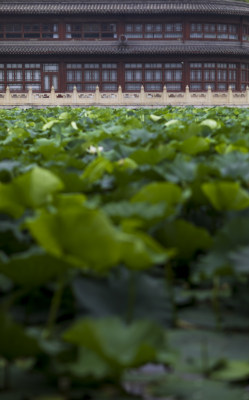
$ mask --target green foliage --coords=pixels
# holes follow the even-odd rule
[[[125,325],[115,318],[110,318],[106,319],[100,319],[96,321],[90,319],[86,319],[77,322],[62,335],[66,341],[87,349],[93,353],[100,359],[102,364],[105,363],[112,371],[112,376],[119,376],[122,371],[126,368],[137,367],[151,361],[157,361],[157,357],[159,352],[164,349],[165,344],[164,331],[152,323],[147,321],[137,321],[128,326]]]
[[[119,260],[120,248],[120,244],[118,240],[118,233],[103,213],[98,210],[87,209],[84,205],[78,206],[74,203],[70,206],[68,202],[66,207],[60,206],[56,211],[51,213],[45,210],[39,213],[36,218],[28,220],[26,224],[33,236],[38,242],[48,253],[61,259],[72,263],[80,267],[91,268],[99,270],[108,268],[116,265]]]
[[[166,223],[163,227],[158,234],[160,240],[165,246],[175,248],[177,249],[177,257],[187,260],[191,260],[197,251],[206,250],[210,248],[212,244],[212,240],[210,235],[207,230],[197,227],[190,223],[186,221],[182,220],[175,220],[175,221]]]
[[[51,200],[53,194],[63,188],[63,183],[51,172],[41,168],[34,168],[29,172],[14,179],[11,183],[6,184],[0,183],[0,211],[8,213],[16,217],[20,217],[26,208],[38,208]]]
[[[207,183],[202,185],[202,189],[205,194],[208,198],[214,207],[219,211],[224,211],[235,210],[239,211],[249,207],[249,194],[244,190],[240,186],[237,182],[226,182],[220,181],[213,183]]]
[[[0,397],[18,399],[56,398],[74,400],[81,398],[127,400],[132,395],[182,399],[248,399],[246,385],[249,375],[248,358],[249,208],[249,114],[247,109],[225,108],[167,108],[154,110],[51,108],[40,110],[0,110],[0,367]],[[154,374],[153,367],[162,371]]]
[[[7,277],[13,281],[14,283],[23,287],[33,287],[40,286],[57,277],[64,274],[68,267],[67,263],[63,260],[59,260],[56,258],[47,254],[38,248],[35,247],[25,252],[14,255],[8,259],[0,260],[0,272]]]
[[[0,313],[0,322],[1,326],[0,337],[0,352],[1,356],[8,361],[11,361],[20,357],[30,357],[34,356],[38,354],[40,350],[37,341],[25,332],[24,328],[14,322],[4,313]]]

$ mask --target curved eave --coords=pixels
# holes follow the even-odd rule
[[[0,44],[0,55],[148,55],[152,54],[159,55],[199,55],[244,56],[249,56],[249,45],[245,45],[217,44],[158,44],[158,42],[153,44],[130,44],[126,46],[121,46],[113,43],[109,44],[75,44],[66,42],[54,43],[37,43],[29,44],[21,42],[17,43],[6,43]]]
[[[39,15],[44,14],[63,15],[67,14],[108,15],[141,14],[205,14],[233,15],[242,16],[249,15],[249,4],[247,3],[223,1],[202,2],[195,1],[183,2],[159,2],[149,3],[138,1],[123,3],[112,2],[106,3],[100,3],[92,1],[91,3],[40,3],[4,3],[0,4],[0,14],[22,14]]]

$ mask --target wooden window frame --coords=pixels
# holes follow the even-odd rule
[[[45,91],[44,80],[46,75],[50,77],[50,86],[55,74],[59,85],[57,91],[72,91],[75,85],[78,91],[89,92],[95,92],[97,84],[101,92],[116,92],[120,84],[123,90],[129,92],[135,92],[140,91],[142,84],[146,92],[161,92],[165,84],[168,92],[174,92],[184,91],[187,84],[189,85],[191,91],[205,91],[210,84],[213,91],[218,91],[227,90],[230,85],[233,90],[244,90],[249,83],[249,63],[231,62],[194,61],[178,62],[180,61],[166,63],[161,60],[155,63],[147,62],[131,63],[121,62],[111,63],[107,62],[86,62],[70,64],[71,68],[66,68],[67,63],[61,61],[37,63],[38,62],[28,63],[24,61],[21,63],[6,62],[0,64],[1,75],[0,90],[5,91],[8,85],[12,91],[27,91],[30,86],[34,92],[50,92],[51,86]],[[16,79],[7,79],[7,70],[16,71],[22,70],[22,80]],[[89,79],[87,82],[84,78],[84,70],[98,71],[98,79]],[[75,73],[67,80],[67,71],[80,71],[82,75],[82,81]],[[58,64],[58,68],[47,68],[45,64]],[[193,78],[194,71],[200,70],[200,77]],[[130,70],[129,78],[125,77],[125,72]],[[34,75],[39,73],[40,70],[40,80]],[[162,78],[160,81],[158,71],[161,73]],[[32,71],[29,75],[26,71]],[[133,75],[139,71],[137,76]],[[214,74],[215,69],[215,80]]]
[[[249,63],[241,63],[240,66],[240,85],[240,90],[246,90],[246,89],[249,84]]]
[[[27,41],[32,40],[60,40],[59,29],[59,22],[53,23],[37,22],[31,23],[33,22],[21,22],[19,23],[15,22],[11,23],[10,21],[6,23],[0,23],[0,41],[3,40],[5,41],[12,40],[18,41],[23,40]],[[10,25],[20,25],[20,30],[13,31],[6,29]],[[29,30],[24,28],[27,26],[37,26],[38,29]],[[50,26],[50,31],[44,30],[44,26]],[[48,37],[49,33],[52,37]],[[15,37],[15,35],[19,35],[19,37]],[[13,35],[9,38],[8,35]],[[31,35],[28,38],[27,35]]]
[[[47,90],[45,90],[44,79],[45,74],[52,79],[56,75],[58,83],[58,88],[54,88],[58,92],[60,88],[60,62],[45,62],[41,63],[39,62],[35,62],[31,63],[25,62],[15,63],[11,62],[9,63],[0,63],[0,70],[3,71],[4,80],[0,80],[0,90],[5,91],[7,86],[12,90],[16,92],[27,92],[30,87],[35,92],[51,92],[51,87]],[[22,71],[22,80],[8,78],[8,70],[17,75],[17,71]],[[58,64],[58,69],[53,71],[45,71],[44,66],[50,64]],[[32,79],[27,79],[27,72],[31,70]],[[17,89],[13,88],[15,84],[21,86]],[[34,76],[39,73],[40,78],[39,80]]]
[[[142,84],[146,91],[153,92],[161,92],[166,85],[167,90],[171,92],[175,92],[183,90],[184,78],[184,66],[182,62],[154,63],[150,63],[145,62],[141,63],[125,63],[124,68],[124,85],[125,91],[130,92],[135,92],[141,89]],[[126,79],[126,73],[128,71],[134,74],[138,71],[141,73],[141,79]],[[160,71],[161,75],[161,79],[160,80],[156,78],[156,74]],[[167,78],[166,72],[171,72],[172,77],[171,79]],[[147,79],[147,74],[149,71],[151,74],[151,79]],[[176,75],[180,72],[181,76],[181,81]],[[131,85],[133,85],[135,89],[131,89]],[[134,67],[129,67],[129,65],[134,65]],[[136,64],[139,67],[135,67]]]
[[[211,22],[206,22],[190,21],[189,24],[189,33],[188,38],[189,40],[212,41],[239,41],[240,33],[240,25],[235,23]],[[222,30],[218,30],[220,25],[223,25],[227,27],[226,31],[224,31],[224,33],[228,35],[229,36],[226,38],[219,38],[218,36],[222,34],[223,34]],[[204,28],[209,26],[214,26],[214,30],[212,31],[207,30]],[[229,28],[236,27],[236,32],[231,32]],[[212,34],[216,36],[214,37],[206,37],[204,36],[209,34]],[[230,38],[229,35],[232,35],[233,34],[237,35],[237,38]],[[193,25],[195,25],[197,29],[193,29]],[[196,37],[191,36],[191,35],[195,35],[196,33]]]
[[[118,90],[118,63],[102,63],[104,62],[96,63],[65,63],[65,83],[67,90],[71,91],[75,85],[78,91],[95,92],[97,85],[101,91],[105,91],[109,92]],[[81,82],[76,79],[70,80],[67,79],[67,74],[69,71],[75,74],[76,71],[81,72],[82,76]],[[107,73],[109,75],[106,80],[103,75]],[[89,79],[86,79],[86,74],[89,74]],[[94,77],[97,71],[98,76]],[[93,75],[91,80],[91,75]]]
[[[116,40],[118,37],[117,32],[118,28],[118,24],[112,21],[102,22],[91,21],[87,22],[65,22],[65,40]],[[87,25],[92,26],[96,25],[96,29],[92,29],[86,30]],[[114,29],[105,29],[105,25],[113,26]],[[78,27],[74,29],[74,25]],[[72,27],[69,29],[70,25]]]
[[[148,21],[142,22],[128,22],[124,24],[124,35],[130,40],[183,40],[184,36],[184,23],[180,20],[178,21],[168,22],[162,21],[152,22]],[[152,25],[152,29],[150,33],[147,28],[148,25]],[[155,29],[157,25],[161,25],[161,31]],[[167,31],[167,26],[172,25],[172,29]],[[177,29],[177,25],[182,25],[180,30]],[[135,28],[139,26],[141,27],[141,29]],[[171,32],[172,36],[168,36]],[[148,37],[151,34],[152,37]],[[128,26],[130,27],[128,30]]]
[[[238,81],[239,77],[239,69],[240,71],[239,63],[235,62],[189,62],[189,76],[190,82],[189,86],[191,91],[206,91],[209,86],[215,91],[227,91],[230,85],[233,90],[240,90]],[[210,79],[206,79],[206,74],[209,74]],[[197,85],[199,85],[199,89],[197,89]],[[196,79],[193,77],[196,76]],[[200,76],[200,79],[197,77]],[[234,77],[231,76],[234,75]]]
[[[242,41],[247,42],[249,41],[249,24],[243,24],[242,27]]]

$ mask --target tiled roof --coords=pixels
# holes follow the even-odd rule
[[[117,0],[71,0],[67,1],[63,0],[39,0],[0,0],[0,14],[80,14],[89,14],[93,15],[100,14],[128,14],[132,13],[147,14],[159,14],[166,13],[171,14],[182,13],[186,14],[193,13],[215,14],[232,15],[249,15],[249,3],[239,1],[227,0],[208,0],[188,0],[184,1],[174,0],[123,0],[125,1]]]
[[[249,45],[226,45],[223,43],[213,44],[202,42],[197,43],[173,44],[155,42],[154,44],[150,43],[145,43],[141,44],[137,43],[130,44],[122,47],[113,42],[103,42],[100,44],[83,44],[79,42],[75,43],[63,42],[57,43],[53,42],[47,43],[38,42],[34,43],[20,42],[4,42],[0,44],[0,55],[84,55],[144,55],[148,54],[167,55],[185,55],[226,55],[249,56]]]

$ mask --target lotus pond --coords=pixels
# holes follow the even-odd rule
[[[40,110],[0,109],[0,400],[126,400],[133,399],[156,400],[249,400],[249,110],[232,108],[168,108],[155,110],[52,108]]]

